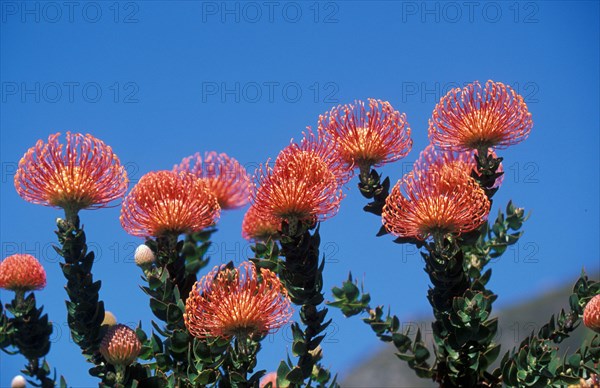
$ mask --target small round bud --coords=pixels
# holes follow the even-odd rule
[[[600,333],[600,295],[596,295],[588,302],[584,310],[583,319],[584,325],[593,330]]]
[[[99,350],[103,357],[111,364],[115,366],[127,366],[136,360],[141,350],[142,345],[137,336],[135,331],[124,325],[118,324],[109,328],[103,338]]]
[[[151,265],[155,260],[155,256],[152,250],[147,246],[147,245],[143,244],[139,246],[135,249],[134,259],[137,266],[143,267]]]
[[[18,375],[14,377],[11,382],[11,388],[25,388],[26,386],[26,380],[22,375]]]
[[[14,254],[4,259],[0,264],[0,288],[15,291],[23,291],[42,290],[46,285],[46,274],[44,269],[38,260],[34,256],[26,254]]]
[[[117,320],[114,314],[109,311],[105,311],[104,318],[101,325],[113,326],[117,324]]]

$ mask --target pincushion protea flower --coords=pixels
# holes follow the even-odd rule
[[[103,357],[111,364],[115,366],[128,366],[136,360],[141,351],[142,345],[137,336],[134,330],[122,324],[118,324],[108,328],[101,342],[99,350]]]
[[[282,150],[282,153],[302,151],[318,156],[327,166],[334,175],[339,185],[342,186],[349,182],[352,177],[353,173],[352,167],[339,157],[339,146],[327,132],[321,128],[316,135],[309,127],[306,132],[303,132],[303,138],[299,144],[294,143],[293,139],[290,145]],[[299,150],[294,151],[295,147]]]
[[[215,223],[220,213],[220,209],[215,196],[208,189],[205,182],[188,172],[159,171],[148,173],[141,178],[124,200],[121,211],[121,223],[123,227],[129,234],[142,237],[156,237],[168,234],[175,234],[197,232]]]
[[[449,233],[457,235],[473,230],[482,224],[487,218],[490,207],[490,203],[485,193],[475,180],[467,175],[464,171],[450,164],[446,165],[442,164],[439,168],[422,173],[411,172],[405,175],[393,188],[386,201],[382,215],[382,221],[387,231],[398,237],[404,237],[415,238],[423,240],[430,236],[442,236]]]
[[[249,200],[250,179],[243,166],[235,159],[224,153],[206,152],[203,159],[198,152],[191,156],[184,158],[180,164],[174,167],[174,171],[187,171],[199,178],[205,180],[209,189],[216,197],[222,209],[231,209],[241,207],[247,204]]]
[[[0,264],[0,288],[15,291],[23,291],[42,290],[46,285],[46,272],[38,260],[34,256],[27,254],[14,254],[4,259]]]
[[[286,324],[290,319],[292,312],[290,302],[285,289],[274,272],[266,269],[260,269],[260,281],[255,265],[249,262],[244,262],[236,269],[217,267],[195,284],[186,302],[184,318],[186,327],[192,335],[199,338],[216,337],[231,338],[235,336],[243,336],[264,335],[270,333]]]
[[[413,166],[413,171],[419,174],[423,174],[430,170],[438,169],[443,165],[451,165],[455,168],[464,172],[470,176],[472,171],[477,169],[477,164],[476,160],[478,151],[474,150],[464,151],[447,151],[435,149],[436,148],[430,143],[419,155]],[[493,188],[500,187],[505,176],[501,175],[494,183]],[[503,173],[503,167],[501,163],[497,171],[497,173]],[[497,158],[495,152],[491,151],[491,157]]]
[[[253,191],[253,206],[262,214],[281,219],[308,221],[312,222],[324,220],[336,214],[343,196],[336,177],[322,158],[312,152],[304,151],[298,147],[288,147],[279,154],[273,168],[267,164],[263,167],[257,170],[255,180],[259,186]]]
[[[268,214],[262,214],[252,205],[245,214],[242,224],[242,235],[245,240],[265,240],[277,236],[281,226],[282,222],[280,219],[273,217]]]
[[[368,99],[370,111],[366,111],[364,101],[357,101],[353,104],[342,105],[335,107],[329,112],[319,117],[319,128],[329,134],[338,146],[339,157],[348,164],[367,172],[371,166],[377,167],[387,163],[396,161],[406,156],[412,148],[411,130],[406,120],[406,116],[393,108],[389,102],[373,99]]]
[[[483,88],[477,80],[462,89],[458,88],[452,90],[438,102],[429,123],[429,136],[431,143],[442,149],[460,151],[475,149],[483,150],[491,147],[503,148],[516,144],[527,138],[533,125],[531,116],[522,96],[518,95],[510,86],[489,80]]]
[[[100,140],[88,135],[66,132],[66,145],[59,144],[60,133],[50,135],[46,144],[40,139],[36,145],[28,150],[20,161],[14,180],[15,187],[19,195],[27,201],[38,204],[63,208],[68,213],[76,213],[80,210],[106,207],[112,201],[125,195],[128,183],[126,171],[110,147]]]
[[[596,295],[587,303],[585,309],[584,308],[583,321],[585,326],[599,333],[600,333],[600,295]]]

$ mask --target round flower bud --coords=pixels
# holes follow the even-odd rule
[[[109,311],[105,311],[104,316],[104,318],[101,324],[102,325],[113,326],[117,324],[117,320],[114,314]]]
[[[142,244],[137,247],[135,251],[134,258],[136,265],[142,267],[151,265],[155,260],[155,256],[152,250],[146,245]]]
[[[11,382],[11,388],[25,388],[26,386],[26,380],[22,375],[18,375],[14,377]]]
[[[142,345],[137,336],[135,331],[124,325],[118,324],[109,328],[103,338],[99,350],[103,357],[111,364],[115,366],[128,366],[136,360],[141,350]]]
[[[0,288],[15,291],[25,291],[40,290],[44,288],[46,284],[46,274],[44,269],[38,260],[33,256],[26,254],[15,254],[4,259],[0,264]]]
[[[584,324],[589,328],[599,333],[600,333],[600,295],[596,295],[588,302],[584,310],[583,319]]]

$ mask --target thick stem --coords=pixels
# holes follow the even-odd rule
[[[105,376],[109,369],[99,352],[99,346],[102,339],[101,325],[104,318],[104,304],[99,299],[100,281],[94,282],[92,272],[94,260],[94,252],[88,252],[85,233],[81,227],[77,212],[72,209],[65,209],[66,220],[58,219],[57,223],[58,229],[57,233],[61,248],[59,252],[65,261],[61,266],[64,275],[67,280],[66,290],[69,297],[67,302],[68,322],[72,337],[77,344],[88,361],[97,365],[89,371],[93,376]]]
[[[324,300],[322,289],[322,275],[323,265],[319,265],[319,251],[320,237],[317,229],[312,235],[309,230],[311,226],[300,222],[292,228],[284,224],[281,241],[282,254],[286,259],[280,274],[293,303],[301,307],[300,315],[302,323],[306,326],[303,332],[297,324],[292,326],[292,331],[300,335],[305,346],[301,347],[297,352],[299,357],[297,366],[300,370],[304,380],[311,378],[315,366],[322,368],[317,364],[321,356],[318,350],[322,338],[318,338],[330,323],[325,323],[327,308],[318,309]],[[290,233],[291,229],[297,232],[294,234]]]
[[[462,368],[463,362],[453,362],[449,357],[449,350],[459,353],[459,359],[463,358],[460,347],[450,345],[449,338],[454,331],[450,320],[451,311],[454,298],[463,296],[469,288],[470,283],[466,274],[463,269],[463,261],[462,252],[442,237],[438,235],[434,237],[434,243],[428,245],[429,254],[425,256],[426,265],[425,269],[433,285],[428,292],[428,299],[433,309],[435,320],[433,327],[433,333],[436,338],[436,342],[445,344],[438,348],[437,380],[443,388],[455,386],[468,387],[477,382],[479,373],[468,368]],[[450,362],[454,368],[457,372],[451,373]]]

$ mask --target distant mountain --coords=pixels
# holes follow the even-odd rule
[[[568,311],[568,299],[572,292],[572,285],[569,285],[518,305],[512,306],[498,312],[499,328],[496,342],[501,343],[501,353],[493,368],[497,367],[504,353],[519,345],[522,340],[533,331],[536,331],[549,321],[552,314],[558,314],[562,308]],[[362,364],[355,367],[353,371],[341,384],[342,388],[391,388],[436,387],[435,383],[429,380],[418,378],[413,371],[402,361],[395,356],[395,348],[391,345],[382,345],[382,349],[376,354]],[[582,326],[575,331],[573,336],[563,342],[560,346],[561,353],[569,350],[574,351],[581,346],[583,340],[593,337],[592,331]],[[430,332],[424,333],[426,342],[431,343],[433,340]],[[431,321],[433,317],[425,317],[415,322]],[[378,339],[373,334],[374,342]],[[598,275],[590,278],[597,279]]]

